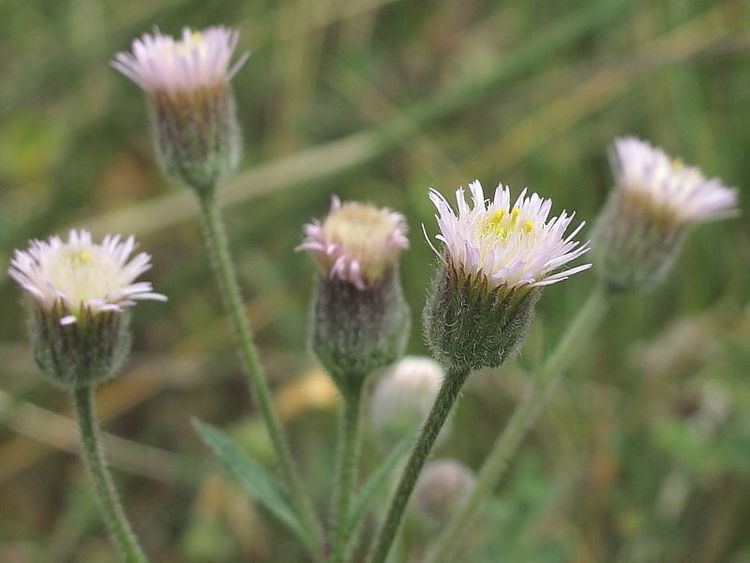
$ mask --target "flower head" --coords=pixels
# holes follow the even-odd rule
[[[386,274],[396,266],[401,250],[408,248],[407,228],[404,216],[387,208],[378,208],[374,206],[357,202],[342,202],[334,196],[329,214],[323,222],[316,220],[304,227],[305,238],[298,248],[309,252],[324,273],[330,277],[349,282],[361,290],[381,282]]]
[[[634,137],[615,139],[611,152],[611,163],[617,186],[621,197],[630,199],[632,205],[640,208],[641,212],[677,226],[703,221],[717,220],[736,214],[737,194],[735,189],[726,187],[719,178],[706,178],[698,167],[687,165],[678,159],[672,159],[662,150],[653,146],[647,142]]]
[[[233,77],[248,57],[248,53],[243,54],[237,61],[231,64],[231,59],[236,48],[238,37],[237,31],[221,26],[213,26],[200,31],[183,28],[181,40],[162,34],[158,29],[133,41],[131,51],[118,53],[112,63],[113,67],[123,73],[151,95],[178,95],[196,92],[203,89],[223,86]]]
[[[150,256],[143,252],[130,259],[136,244],[132,236],[124,240],[118,235],[108,235],[99,243],[94,243],[89,232],[82,230],[71,230],[66,242],[56,235],[45,241],[33,240],[26,251],[16,251],[10,265],[9,274],[31,297],[42,309],[49,310],[58,308],[65,313],[58,321],[63,325],[76,323],[83,315],[104,312],[122,312],[125,308],[135,305],[137,300],[154,300],[165,301],[167,297],[154,292],[150,282],[135,282],[136,278],[151,268]]]
[[[616,139],[611,150],[611,163],[616,184],[597,222],[593,238],[597,272],[610,290],[618,292],[649,289],[655,286],[663,279],[677,255],[688,228],[695,223],[715,220],[738,214],[736,189],[726,187],[718,178],[707,179],[699,169],[667,156],[663,151],[636,137]]]
[[[426,339],[435,357],[453,372],[500,366],[517,352],[525,339],[542,287],[556,283],[590,267],[590,263],[563,269],[568,264],[588,251],[589,243],[581,244],[573,239],[583,226],[583,222],[569,234],[564,233],[574,217],[563,212],[559,217],[549,218],[552,203],[534,194],[527,196],[525,189],[511,206],[510,190],[501,184],[496,190],[492,201],[486,200],[480,183],[476,181],[470,185],[472,205],[466,201],[463,189],[456,191],[457,213],[437,190],[430,190],[430,198],[439,212],[436,216],[440,230],[436,238],[444,244],[440,252],[428,241],[439,258],[438,270],[423,313]]]
[[[560,271],[562,267],[589,251],[589,243],[581,244],[573,239],[583,226],[583,222],[565,237],[565,232],[574,217],[563,212],[559,217],[549,218],[552,202],[534,194],[527,196],[525,189],[512,205],[509,187],[498,186],[491,201],[485,199],[481,184],[475,180],[470,186],[472,204],[467,203],[463,189],[456,190],[457,214],[441,193],[431,189],[430,198],[438,210],[437,220],[441,233],[435,237],[444,244],[444,253],[434,250],[440,258],[467,275],[475,275],[484,278],[491,287],[515,288],[544,286],[561,281],[576,273],[589,268],[590,264],[582,265]]]
[[[160,164],[166,174],[182,182],[202,195],[213,191],[218,183],[235,171],[239,163],[241,152],[241,136],[229,82],[247,58],[247,52],[232,65],[231,61],[238,39],[238,33],[221,25],[200,31],[183,30],[182,38],[177,40],[158,31],[134,40],[131,53],[118,53],[111,65],[139,85],[146,93],[151,103],[154,143]]]
[[[30,327],[34,358],[45,375],[55,382],[68,387],[82,387],[114,376],[122,365],[130,348],[129,316],[126,311],[139,300],[165,301],[167,297],[154,292],[151,283],[135,280],[150,267],[150,256],[143,252],[130,259],[136,244],[132,236],[124,240],[118,235],[108,235],[99,243],[94,243],[88,231],[72,229],[66,241],[55,235],[46,241],[33,240],[26,251],[16,251],[8,272],[30,296]]]

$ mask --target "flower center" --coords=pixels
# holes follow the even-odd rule
[[[43,265],[47,273],[46,276],[52,286],[68,296],[73,306],[97,299],[104,300],[123,287],[122,269],[115,259],[99,251],[96,247],[80,248],[68,248],[59,248],[58,253],[52,253]]]
[[[189,53],[191,49],[195,48],[200,46],[202,41],[202,34],[198,31],[193,31],[190,36],[183,39],[184,40],[176,42],[176,50],[179,54],[183,55]]]
[[[482,222],[480,229],[483,234],[504,241],[513,233],[518,233],[522,235],[528,235],[534,232],[534,223],[528,219],[519,223],[520,209],[514,208],[509,213],[503,209],[499,209],[489,214]]]
[[[681,159],[677,158],[672,160],[670,164],[671,173],[680,175],[684,179],[688,181],[680,184],[683,189],[689,187],[689,182],[704,181],[703,176],[699,169],[693,166],[686,165]]]
[[[90,252],[83,250],[71,252],[68,258],[71,264],[75,266],[80,266],[89,264],[93,261]]]
[[[382,210],[370,205],[348,202],[330,214],[324,223],[323,228],[327,239],[340,246],[344,254],[360,263],[365,277],[376,278],[380,277],[385,269],[395,260],[398,254],[398,250],[391,242],[391,238],[396,227],[393,220],[387,211]]]

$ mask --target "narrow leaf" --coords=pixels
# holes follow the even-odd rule
[[[280,520],[293,530],[306,545],[313,546],[313,540],[287,501],[282,485],[261,465],[252,459],[241,449],[222,431],[197,419],[193,419],[193,425],[206,445],[211,449],[222,465],[252,496],[262,504]]]

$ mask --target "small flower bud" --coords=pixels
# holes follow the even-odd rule
[[[403,216],[390,210],[354,202],[342,203],[334,197],[330,213],[323,223],[315,221],[305,227],[305,239],[298,249],[308,251],[318,266],[319,274],[312,315],[312,348],[321,363],[329,372],[342,390],[357,388],[371,371],[389,365],[403,353],[410,324],[410,317],[398,277],[398,258],[402,249],[407,248],[406,226]]]
[[[131,53],[118,53],[111,65],[131,79],[145,91],[150,102],[152,113],[154,144],[160,163],[165,173],[201,193],[211,192],[217,183],[235,171],[241,156],[241,138],[230,81],[247,58],[247,53],[230,66],[230,62],[238,40],[237,32],[218,25],[199,32],[185,28],[180,41],[157,31],[134,41]]]
[[[163,295],[154,293],[150,282],[135,282],[136,278],[150,268],[150,255],[142,253],[129,260],[135,246],[133,236],[123,241],[120,236],[107,235],[100,244],[93,243],[89,232],[72,230],[66,242],[55,236],[46,241],[32,241],[27,251],[16,251],[8,273],[28,293],[33,353],[39,366],[50,379],[67,387],[79,387],[114,376],[121,366],[130,348],[129,316],[126,310],[140,300],[167,300]]]
[[[457,215],[441,194],[432,189],[430,197],[437,209],[440,234],[436,237],[445,245],[442,253],[433,247],[439,259],[438,270],[423,313],[426,339],[436,359],[449,368],[463,370],[498,367],[519,350],[524,340],[543,286],[554,284],[591,266],[587,264],[560,271],[555,271],[588,251],[588,243],[582,245],[573,239],[583,226],[583,222],[566,237],[564,233],[574,216],[565,213],[548,220],[552,202],[541,198],[536,194],[527,197],[524,189],[511,209],[509,188],[499,185],[492,202],[485,200],[481,185],[476,181],[471,184],[473,206],[469,207],[462,188],[456,192],[458,211]]]
[[[405,357],[390,368],[378,381],[372,396],[369,414],[372,430],[384,445],[391,447],[417,428],[425,421],[439,391],[444,375],[444,371],[440,364],[429,358],[423,357]],[[447,431],[448,423],[443,428],[443,436]]]
[[[428,527],[439,527],[445,524],[453,513],[468,496],[475,483],[475,476],[471,470],[456,460],[450,459],[432,461],[426,466],[415,487],[414,500],[414,506],[417,513]]]
[[[660,284],[677,256],[688,229],[693,223],[720,219],[736,214],[736,190],[726,187],[717,179],[706,179],[699,169],[670,158],[661,150],[633,137],[616,140],[613,146],[611,162],[616,184],[597,222],[593,237],[596,271],[611,292],[646,290]]]

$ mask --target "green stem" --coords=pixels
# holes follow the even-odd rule
[[[340,563],[344,560],[349,530],[349,516],[353,491],[356,483],[361,441],[361,412],[362,392],[361,388],[344,394],[341,414],[340,445],[335,498],[336,505],[333,524],[333,549],[331,559],[331,563]]]
[[[79,423],[83,452],[89,471],[90,476],[96,490],[102,512],[113,539],[126,563],[146,563],[147,559],[141,549],[124,512],[111,478],[100,442],[96,423],[94,418],[92,390],[89,386],[75,388],[73,392],[73,397]]]
[[[608,309],[610,299],[602,287],[597,287],[580,310],[553,352],[546,361],[537,380],[517,407],[480,469],[475,485],[467,499],[463,502],[460,509],[454,513],[436,541],[425,562],[435,563],[451,560],[450,555],[459,543],[463,532],[482,507],[506,471],[522,440],[528,432],[539,415],[546,401],[553,391],[567,368],[580,351],[587,349],[587,341],[596,329]]]
[[[222,295],[234,333],[246,374],[273,444],[296,510],[317,546],[321,545],[321,530],[310,500],[304,488],[292,457],[288,441],[273,404],[273,399],[253,341],[251,329],[245,314],[243,301],[230,253],[221,215],[215,195],[212,191],[200,198],[205,237],[211,261]]]
[[[393,496],[385,519],[379,530],[375,543],[368,559],[368,563],[383,563],[386,559],[398,530],[409,499],[419,476],[426,462],[441,429],[454,405],[469,374],[469,370],[456,370],[449,372],[446,376],[430,413],[425,423],[395,492]]]

